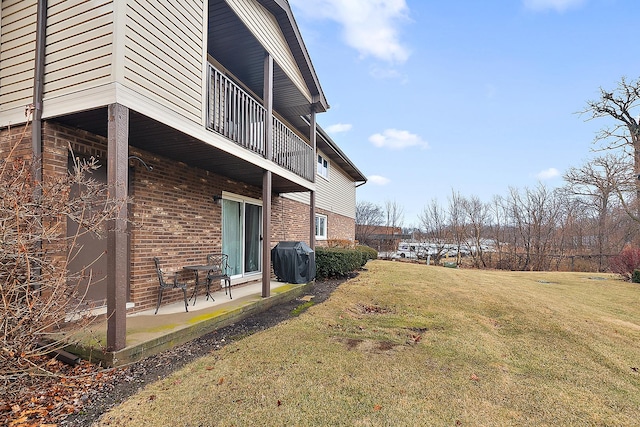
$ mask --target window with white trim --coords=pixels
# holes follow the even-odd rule
[[[328,160],[323,157],[322,155],[318,154],[317,174],[325,178],[325,179],[329,179],[329,165]]]
[[[316,239],[323,240],[327,240],[327,216],[318,214],[316,214],[315,219],[315,235]]]

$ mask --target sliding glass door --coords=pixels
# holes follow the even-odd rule
[[[223,199],[223,210],[222,214],[223,218],[222,235],[222,252],[229,256],[230,276],[237,276],[242,274],[242,231],[243,203],[232,200]]]
[[[261,243],[262,207],[254,204],[245,203],[245,225],[244,248],[245,252],[244,259],[244,274],[261,272]]]
[[[262,207],[255,201],[230,196],[223,199],[222,238],[223,253],[229,254],[230,275],[237,277],[261,273],[261,257],[262,249],[261,245],[262,235]]]

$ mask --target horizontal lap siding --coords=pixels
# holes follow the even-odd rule
[[[81,97],[80,90],[99,86],[112,81],[113,43],[113,5],[111,0],[96,1],[78,0],[49,0],[47,23],[47,36],[44,87],[44,100],[76,92]]]
[[[350,218],[355,218],[356,192],[355,182],[337,165],[329,162],[329,180],[328,180],[316,174],[316,209],[322,210],[338,214]],[[281,195],[287,199],[292,200],[309,205],[310,201],[309,192],[303,192],[299,193],[288,193]],[[323,152],[317,152],[325,158],[328,158]]]
[[[166,2],[150,0],[130,0],[127,7],[124,78],[127,86],[163,105],[190,120],[201,123],[203,108],[203,61],[204,44],[203,33],[204,5],[201,0]]]
[[[0,44],[0,112],[30,104],[33,96],[33,82],[35,62],[34,58],[37,4],[37,0],[18,0],[8,1],[1,1]]]
[[[356,192],[355,183],[340,167],[333,163],[329,164],[329,181],[319,176],[316,177],[316,207],[351,218],[355,218]],[[325,158],[324,154],[320,153]]]
[[[229,5],[268,52],[273,56],[274,60],[282,69],[305,97],[311,102],[312,98],[311,95],[282,32],[274,16],[254,0],[226,0]]]
[[[299,192],[297,193],[286,193],[282,194],[282,196],[288,199],[300,202],[305,204],[308,205],[310,204],[310,193],[308,192]]]

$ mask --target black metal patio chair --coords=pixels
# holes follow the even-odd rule
[[[185,311],[188,312],[187,293],[187,283],[179,283],[177,274],[174,275],[172,282],[168,282],[164,277],[164,273],[161,268],[160,261],[157,257],[153,257],[159,282],[159,293],[157,305],[155,313],[156,315],[161,304],[163,293],[165,289],[180,289],[183,291],[185,307]]]
[[[213,267],[208,271],[207,278],[207,301],[210,295],[210,286],[214,280],[224,280],[225,296],[227,293],[227,289],[230,299],[232,299],[231,292],[231,280],[228,274],[229,265],[228,264],[228,254],[209,254],[207,257],[207,265]]]

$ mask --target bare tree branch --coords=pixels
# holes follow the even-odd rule
[[[634,114],[640,105],[640,79],[629,81],[623,76],[618,83],[617,88],[610,92],[600,87],[600,95],[598,99],[588,101],[585,109],[579,112],[582,115],[587,115],[587,120],[610,117],[617,122],[602,129],[596,133],[593,143],[602,143],[602,149],[607,150],[623,149],[633,156],[633,169],[636,176],[640,174],[640,116]],[[635,198],[640,200],[640,180],[635,180]],[[637,206],[632,218],[640,218],[640,204],[634,202]]]

